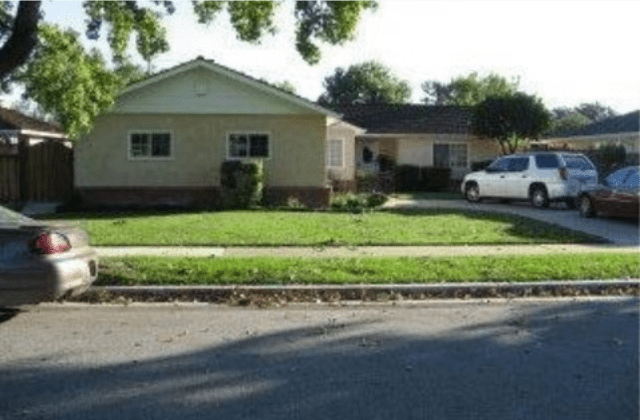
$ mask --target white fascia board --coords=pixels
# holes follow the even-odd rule
[[[339,119],[341,115],[320,106],[310,101],[291,94],[287,93],[244,75],[238,72],[230,70],[211,62],[204,60],[197,59],[184,64],[132,85],[122,90],[119,95],[128,93],[159,82],[163,80],[199,67],[205,68],[234,80],[251,86],[257,89],[294,103],[303,107],[325,115],[329,117]]]
[[[19,133],[20,134],[33,137],[54,138],[57,139],[68,139],[67,135],[63,133],[46,132],[31,130],[20,130]]]
[[[360,127],[346,122],[338,119],[332,118],[328,118],[327,121],[327,127],[339,126],[343,126],[347,128],[351,129],[355,131],[356,135],[362,135],[366,133],[366,129]]]

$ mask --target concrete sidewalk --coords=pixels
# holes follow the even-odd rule
[[[342,258],[367,257],[427,257],[505,255],[531,255],[585,253],[636,253],[640,256],[638,247],[634,246],[595,244],[524,244],[520,245],[485,245],[463,246],[365,246],[297,247],[210,247],[206,246],[196,247],[184,247],[180,246],[170,247],[151,246],[121,247],[94,247],[100,257],[147,256],[209,257],[238,258],[261,257]]]

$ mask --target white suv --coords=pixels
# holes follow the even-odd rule
[[[461,186],[462,193],[469,202],[477,202],[484,198],[496,198],[506,200],[530,200],[532,205],[537,208],[548,207],[550,201],[565,201],[570,208],[575,208],[575,201],[580,191],[587,185],[597,184],[597,172],[595,166],[586,156],[577,153],[559,152],[533,152],[503,156],[495,160],[485,170],[471,173],[465,176]]]

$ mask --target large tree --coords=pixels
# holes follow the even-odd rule
[[[318,98],[318,103],[326,107],[337,110],[356,103],[405,103],[411,98],[411,91],[409,83],[396,77],[387,66],[375,61],[370,61],[350,66],[347,70],[338,67],[332,75],[325,78],[324,82],[325,92]]]
[[[527,95],[521,92],[506,96],[490,96],[474,107],[473,120],[473,130],[476,135],[497,141],[502,149],[503,154],[514,153],[523,142],[536,139],[549,127],[551,115],[540,99],[532,95]]]
[[[551,127],[547,135],[553,136],[560,135],[569,131],[577,130],[587,125],[594,123],[619,115],[613,108],[603,105],[597,101],[589,103],[582,103],[575,107],[557,107],[552,110],[552,116]]]
[[[519,79],[508,80],[498,74],[492,73],[484,77],[480,77],[477,72],[473,72],[465,76],[461,76],[454,78],[448,83],[441,82],[432,80],[424,82],[421,86],[426,95],[423,99],[424,102],[431,105],[445,105],[474,106],[491,96],[506,96],[515,94],[518,89],[519,83]]]
[[[11,3],[0,2],[0,80],[4,91],[10,83],[17,81],[27,84],[27,93],[42,104],[44,109],[58,117],[66,130],[75,137],[90,129],[97,114],[111,104],[118,90],[134,73],[138,73],[127,54],[130,42],[135,40],[135,49],[140,58],[149,64],[153,58],[169,49],[166,30],[167,17],[176,10],[172,1],[86,1],[83,5],[87,18],[86,37],[96,40],[105,30],[113,63],[106,63],[97,51],[86,52],[80,45],[77,33],[41,23],[40,2],[19,1],[15,16]],[[354,38],[357,25],[363,12],[377,7],[376,1],[297,1],[293,10],[296,18],[296,49],[308,64],[317,64],[321,57],[319,43],[340,45]],[[267,1],[192,1],[192,6],[199,23],[208,25],[225,9],[239,40],[258,44],[264,36],[277,30],[274,18],[279,2]],[[66,109],[45,98],[53,98],[66,89],[74,90],[79,98],[98,97],[92,112],[86,112],[89,107],[80,106],[81,111]],[[64,44],[63,53],[55,54],[50,46],[60,42]],[[92,70],[67,59],[70,57],[78,58]],[[56,80],[55,73],[65,77]],[[38,70],[44,68],[51,70],[45,73]]]

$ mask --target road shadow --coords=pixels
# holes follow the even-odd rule
[[[37,360],[19,360],[0,368],[0,411],[2,419],[333,419],[591,419],[638,419],[638,298],[620,300],[567,302],[561,305],[513,310],[508,317],[493,322],[473,323],[434,333],[422,334],[421,323],[429,323],[430,319],[415,319],[414,329],[398,328],[382,319],[371,322],[345,322],[333,318],[324,323],[255,336],[169,357],[94,366],[57,364],[51,367]]]
[[[4,307],[0,307],[0,324],[2,323],[10,320],[16,316],[21,312],[21,310],[17,308]]]

